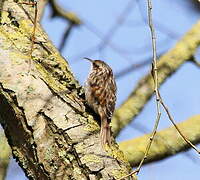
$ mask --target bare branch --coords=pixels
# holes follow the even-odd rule
[[[190,60],[198,46],[200,45],[200,20],[191,30],[186,33],[184,37],[169,51],[159,59],[157,68],[159,69],[158,76],[158,86],[159,86],[166,81],[165,80],[176,72],[180,67],[183,64],[188,60]],[[150,73],[140,80],[137,86],[133,92],[132,92],[128,98],[115,112],[114,116],[112,120],[112,128],[116,137],[121,130],[121,129],[131,122],[136,116],[140,113],[144,106],[153,94],[154,93],[153,82],[152,78],[151,73]]]
[[[144,161],[145,165],[147,163],[154,162],[159,160],[164,159],[170,156],[176,155],[178,153],[188,150],[190,147],[180,135],[174,126],[170,126],[172,127],[167,128],[156,133],[155,139],[148,154],[148,158]],[[145,148],[148,142],[148,140],[151,134],[145,134],[145,135],[126,141],[119,143],[120,148],[125,154],[125,155],[128,159],[132,167],[134,167],[138,166],[145,153]],[[200,143],[200,115],[197,115],[177,124],[177,126],[192,143],[196,144]]]
[[[156,41],[156,36],[154,27],[152,17],[152,4],[151,0],[147,0],[148,6],[148,22],[151,34],[152,44],[153,57],[152,64],[152,75],[154,82],[154,91],[155,95],[156,109],[157,113],[156,115],[156,119],[153,130],[150,137],[148,142],[146,148],[144,155],[137,168],[129,174],[128,175],[121,178],[119,179],[121,180],[132,175],[136,173],[138,174],[145,160],[147,159],[149,151],[154,140],[157,130],[161,115],[160,104],[161,99],[158,88],[158,77],[157,60]]]

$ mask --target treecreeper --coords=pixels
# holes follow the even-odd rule
[[[91,70],[85,84],[85,92],[86,100],[89,106],[100,116],[101,122],[101,128],[100,133],[101,143],[103,147],[107,144],[110,146],[111,144],[111,129],[110,124],[114,110],[115,110],[116,96],[116,89],[117,91],[115,79],[111,68],[110,67],[110,66],[103,61],[99,60],[92,60],[88,58],[83,58],[88,60],[92,64],[91,69]]]

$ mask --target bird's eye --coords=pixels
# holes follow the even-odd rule
[[[97,63],[93,63],[94,68],[95,67],[99,67],[99,66]]]

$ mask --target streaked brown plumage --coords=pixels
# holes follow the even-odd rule
[[[100,116],[101,120],[101,130],[100,132],[101,142],[103,146],[107,143],[109,146],[111,143],[111,130],[109,125],[111,121],[112,115],[114,111],[115,107],[116,97],[116,85],[112,70],[106,63],[100,60],[92,60],[88,58],[84,58],[88,60],[92,63],[92,68],[85,85],[85,89],[86,99],[89,106]]]

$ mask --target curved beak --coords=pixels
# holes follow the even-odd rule
[[[91,62],[92,64],[93,62],[93,60],[85,57],[83,58]]]

